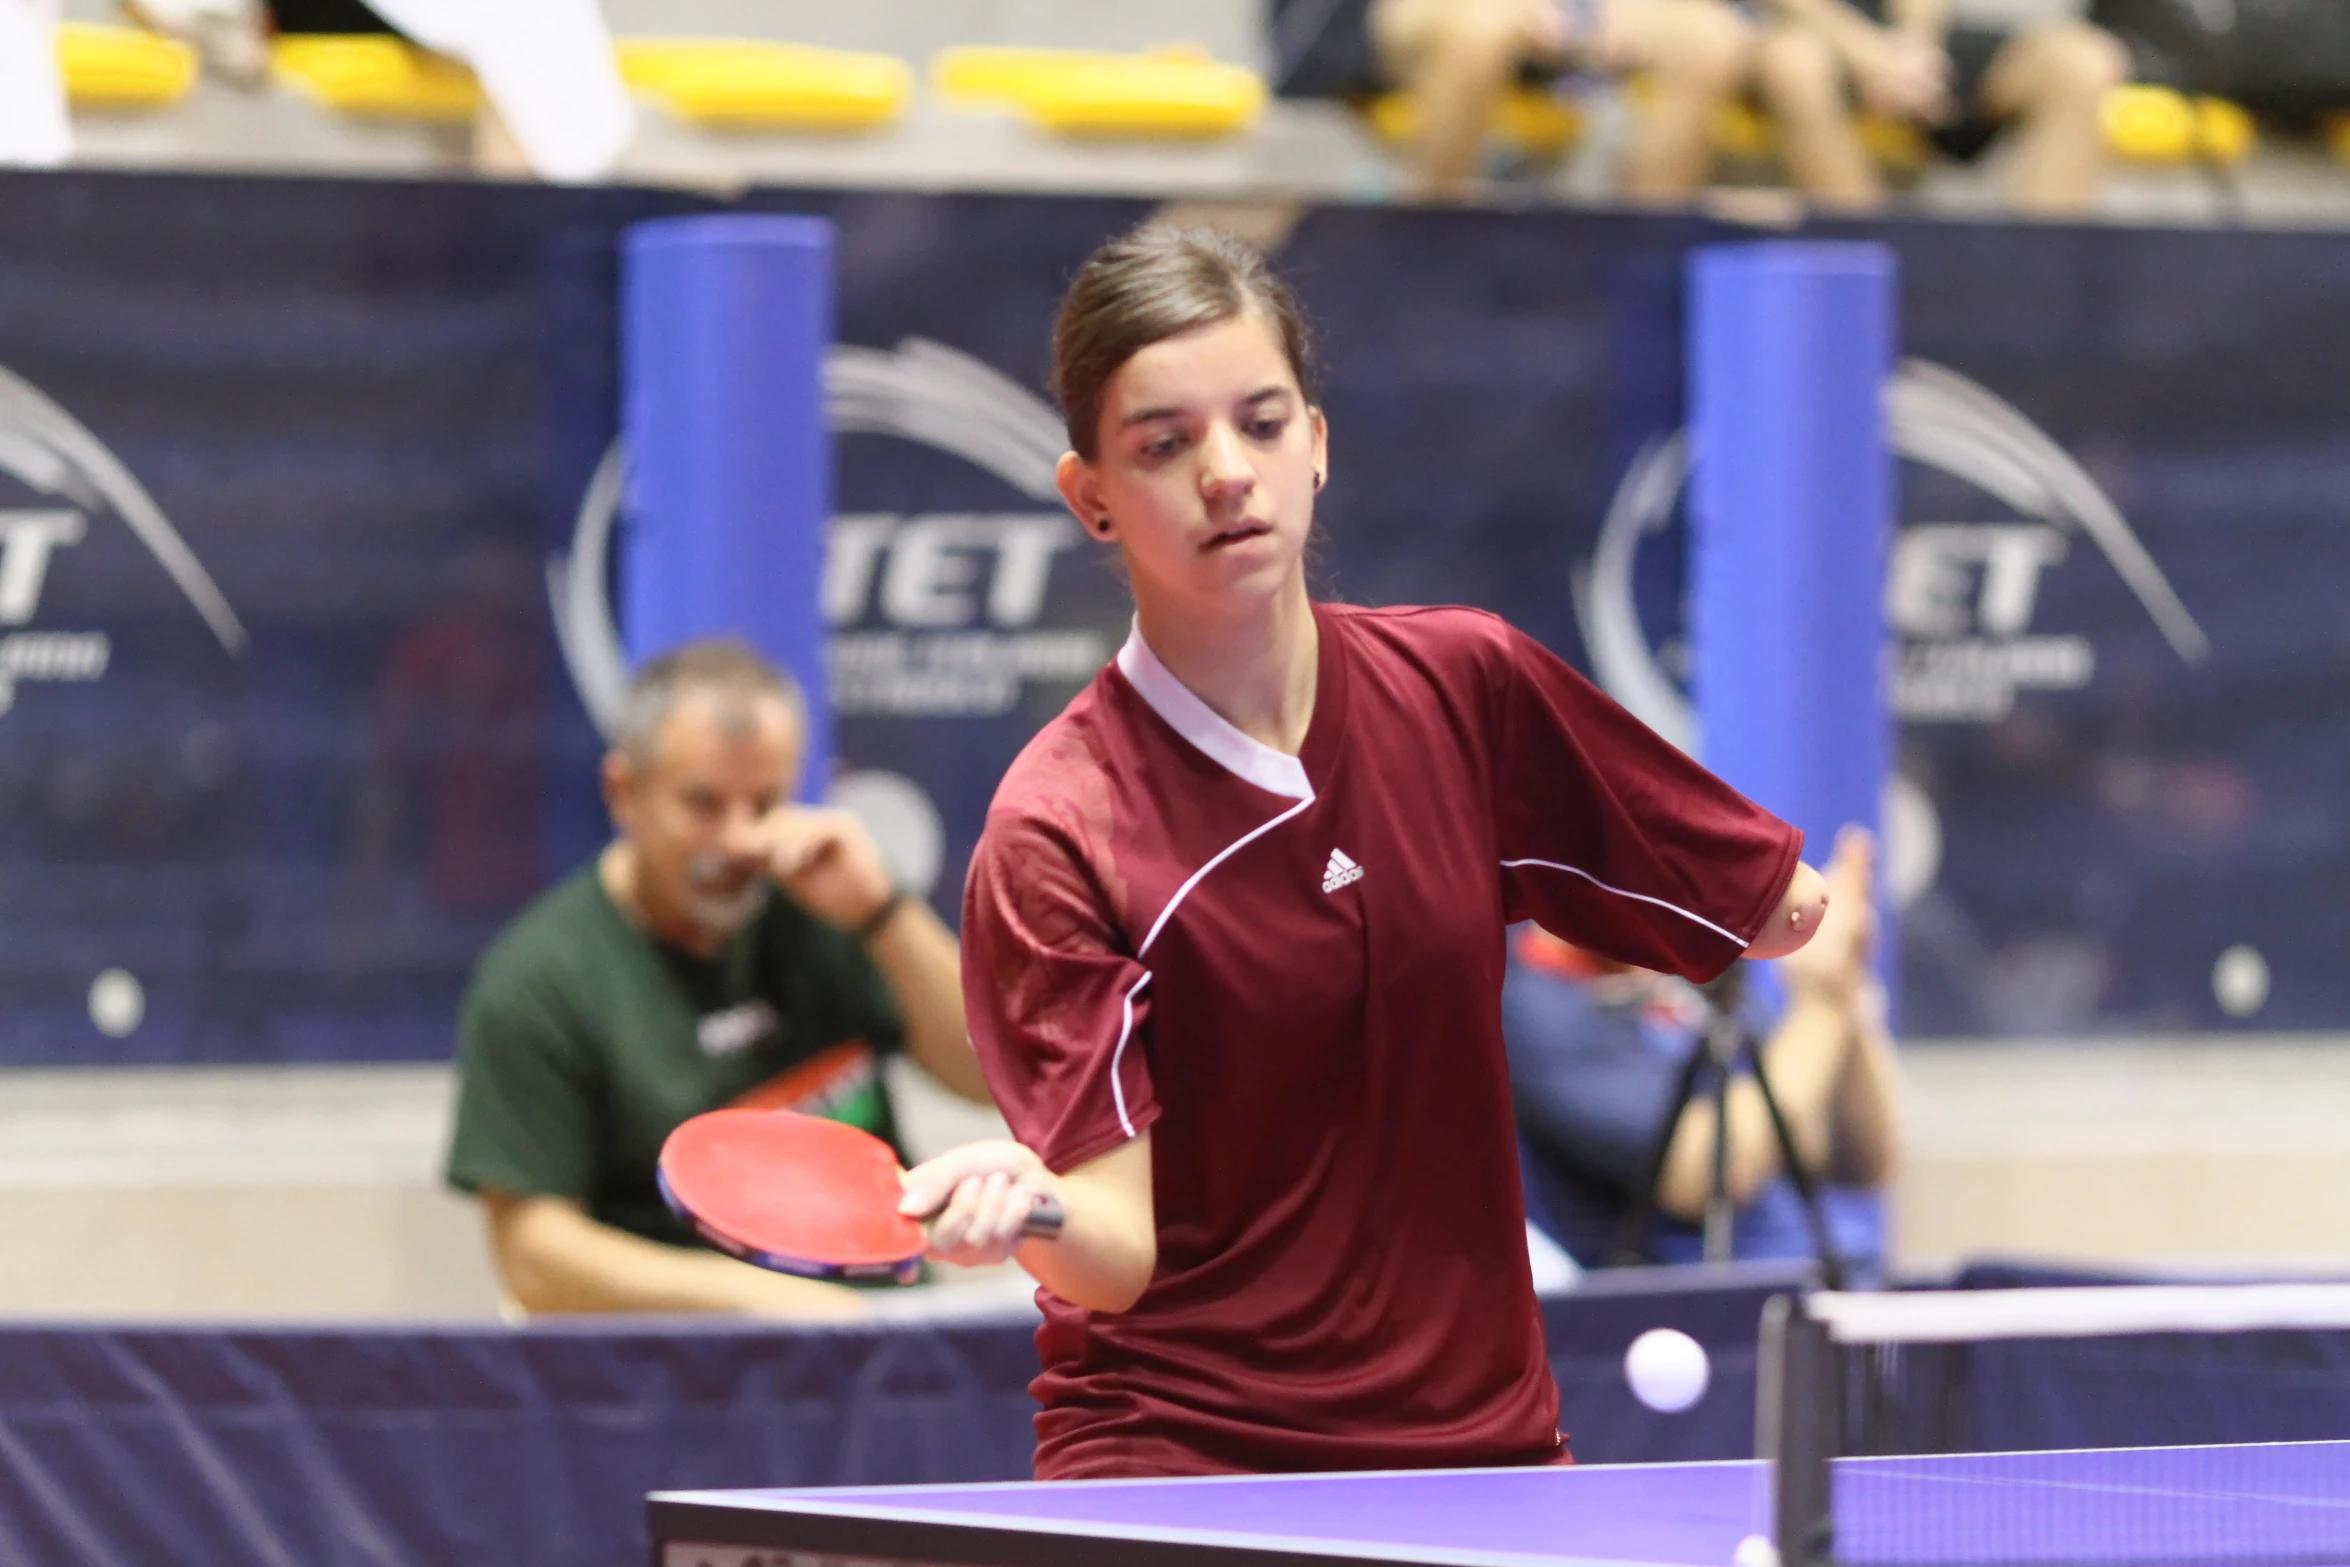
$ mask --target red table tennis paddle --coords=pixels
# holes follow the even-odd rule
[[[926,1247],[922,1220],[898,1213],[902,1192],[896,1155],[885,1141],[850,1125],[792,1111],[731,1108],[704,1113],[680,1124],[665,1141],[657,1166],[658,1187],[670,1208],[717,1248],[755,1265],[800,1276],[828,1280],[910,1282],[918,1276]],[[1064,1220],[1058,1202],[1040,1197],[1024,1231],[1033,1238],[1057,1238]]]

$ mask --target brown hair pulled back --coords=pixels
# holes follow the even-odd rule
[[[1319,400],[1310,330],[1295,296],[1254,246],[1220,231],[1146,224],[1098,248],[1080,268],[1057,313],[1052,338],[1054,369],[1050,387],[1063,408],[1070,446],[1089,463],[1097,457],[1100,415],[1109,381],[1128,360],[1145,347],[1258,310],[1275,328],[1288,364],[1309,404]]]

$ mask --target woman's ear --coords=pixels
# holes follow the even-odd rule
[[[1115,528],[1100,494],[1099,476],[1094,467],[1073,450],[1061,455],[1056,468],[1056,485],[1067,506],[1089,534],[1098,540],[1109,543],[1115,536]]]
[[[1316,490],[1322,490],[1329,477],[1328,422],[1322,409],[1317,406],[1310,409],[1312,447]]]

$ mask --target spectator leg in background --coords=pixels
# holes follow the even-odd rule
[[[2051,214],[2079,213],[2094,204],[2107,162],[2101,108],[2105,93],[2128,79],[2127,51],[2113,35],[2083,22],[2066,20],[2046,23],[2021,32],[1996,56],[1984,81],[1984,107],[1995,116],[2017,121],[2018,144],[2012,173],[2011,200],[2019,210]]]
[[[1790,179],[1806,199],[1819,206],[1843,210],[1864,210],[1880,206],[1884,195],[1882,182],[1861,138],[1846,89],[1844,69],[1827,38],[1800,25],[1777,28],[1762,40],[1756,51],[1754,77],[1758,95],[1778,126],[1782,157]]]
[[[533,177],[535,172],[528,157],[509,126],[494,104],[485,99],[474,122],[472,150],[474,172],[481,177],[494,179],[525,180]]]
[[[1374,41],[1384,68],[1399,80],[1414,105],[1417,125],[1404,154],[1411,194],[1421,197],[1456,198],[1471,188],[1495,105],[1530,50],[1529,7],[1520,0],[1378,0],[1370,16]]]
[[[1596,53],[1598,64],[1610,70],[1647,72],[1654,92],[1638,114],[1623,176],[1624,194],[1633,201],[1660,203],[1686,202],[1705,180],[1712,166],[1712,124],[1719,109],[1746,85],[1757,42],[1747,22],[1724,0],[1607,0]]]
[[[55,54],[54,32],[58,17],[58,0],[0,0],[0,166],[49,167],[66,163],[72,147],[64,84]]]

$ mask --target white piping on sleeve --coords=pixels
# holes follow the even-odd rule
[[[1576,867],[1540,859],[1527,858],[1500,861],[1502,868],[1534,866],[1552,869],[1578,876],[1604,891],[1662,908],[1693,922],[1725,938],[1743,951],[1750,943],[1737,937],[1733,933],[1694,913],[1664,900],[1607,884],[1588,872]]]
[[[1129,1114],[1119,1074],[1122,1057],[1133,1032],[1135,998],[1150,982],[1152,975],[1147,969],[1123,997],[1123,1018],[1119,1037],[1113,1053],[1110,1073],[1115,1109],[1125,1135],[1130,1141],[1138,1134]]]
[[[1300,759],[1280,752],[1244,734],[1218,715],[1169,672],[1143,640],[1138,617],[1115,662],[1138,695],[1186,741],[1237,776],[1263,790],[1293,799],[1296,803],[1228,845],[1182,883],[1158,915],[1135,952],[1139,965],[1186,896],[1219,864],[1257,838],[1313,805],[1315,796]],[[1114,1101],[1121,1127],[1129,1140],[1138,1135],[1128,1111],[1120,1075],[1123,1055],[1133,1035],[1135,1000],[1153,977],[1147,968],[1122,998],[1122,1023],[1109,1068]]]
[[[1151,926],[1136,952],[1137,963],[1145,956],[1181,902],[1215,867],[1252,841],[1313,805],[1313,796],[1309,793],[1304,799],[1240,837],[1201,866],[1177,890]],[[1115,1107],[1124,1133],[1129,1140],[1138,1135],[1128,1113],[1120,1073],[1123,1054],[1133,1036],[1135,999],[1150,982],[1152,973],[1147,969],[1123,996],[1121,1030],[1113,1053],[1110,1074]]]

